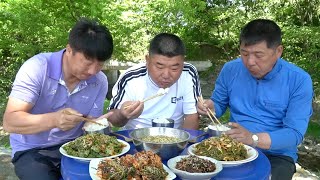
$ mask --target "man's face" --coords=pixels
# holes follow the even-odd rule
[[[69,72],[75,77],[80,80],[84,80],[88,79],[92,76],[98,73],[102,68],[104,64],[104,62],[101,62],[96,59],[90,59],[90,60],[85,57],[83,53],[79,52],[75,52],[69,47],[67,47],[66,53],[69,71],[68,69],[68,73]]]
[[[147,55],[146,58],[148,72],[152,80],[161,88],[167,88],[173,85],[179,78],[182,72],[184,64],[184,57],[181,55],[172,57],[168,57],[160,55],[153,55],[151,56]]]
[[[278,58],[280,58],[282,53],[283,49],[282,45],[272,48],[268,48],[266,42],[264,41],[253,45],[245,46],[244,46],[243,42],[240,46],[240,51],[241,57],[243,62],[246,67],[255,78],[260,79],[264,77],[267,73],[271,71]]]

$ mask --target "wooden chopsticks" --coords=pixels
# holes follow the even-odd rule
[[[219,121],[213,112],[210,108],[207,108],[207,114],[215,126],[216,123],[217,121],[217,123],[221,125],[220,121]],[[204,101],[202,96],[199,96],[198,98],[200,103],[204,104]],[[213,117],[216,121],[216,122],[213,120]]]
[[[160,92],[162,93],[158,93],[154,95],[144,99],[145,100],[140,101],[144,103],[145,102],[160,96],[162,96],[168,92]],[[128,105],[127,105],[123,108],[126,109],[132,105],[130,104]]]
[[[103,126],[108,126],[101,123],[95,121],[91,119],[85,117],[81,117],[83,120],[89,122],[97,124]],[[63,110],[63,113],[69,115],[76,115],[76,114],[69,112],[71,111]]]
[[[158,93],[160,94],[156,94],[147,98],[146,98],[141,102],[146,102],[147,101],[155,98],[161,96],[165,94],[166,93]]]

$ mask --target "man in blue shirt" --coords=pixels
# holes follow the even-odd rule
[[[225,133],[240,142],[257,148],[264,152],[270,161],[272,172],[272,179],[291,179],[295,171],[295,163],[297,160],[297,147],[302,141],[308,126],[309,119],[312,114],[312,99],[313,95],[312,82],[310,75],[298,67],[282,59],[283,46],[281,44],[281,31],[278,25],[270,20],[258,19],[250,22],[242,29],[240,36],[240,53],[241,57],[232,61],[226,63],[222,69],[216,81],[215,88],[210,99],[204,101],[204,104],[198,103],[198,112],[201,114],[206,114],[206,108],[213,109],[218,117],[222,116],[228,107],[231,113],[230,124],[233,128]]]

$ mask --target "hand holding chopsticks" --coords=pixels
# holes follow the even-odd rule
[[[81,119],[83,119],[85,121],[97,124],[103,126],[108,126],[101,123],[95,121],[91,119],[85,117],[81,117]],[[63,110],[63,113],[67,115],[76,115],[77,117],[77,114],[75,114],[67,110]]]
[[[141,101],[141,102],[145,103],[144,102],[154,99],[154,98],[162,96],[168,93],[169,89],[170,88],[162,89],[164,88],[160,88],[158,92],[154,95],[146,98]],[[128,105],[127,105],[123,108],[126,109],[132,105],[130,104]]]
[[[216,124],[217,121],[217,123],[221,125],[220,121],[219,121],[215,115],[215,114],[211,109],[207,107],[206,109],[207,111],[206,110],[208,117],[209,115],[210,120],[214,123],[212,124]],[[200,103],[204,105],[204,101],[202,96],[199,96],[198,98]],[[213,120],[213,117],[216,121],[216,122]]]

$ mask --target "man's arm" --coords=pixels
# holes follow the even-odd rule
[[[310,76],[302,79],[298,82],[296,82],[296,86],[289,101],[288,107],[286,111],[286,115],[283,119],[283,128],[269,133],[271,140],[271,144],[270,149],[272,150],[281,149],[285,148],[289,146],[295,146],[299,145],[302,141],[305,133],[308,127],[309,119],[312,114],[312,102],[313,96],[312,81]]]
[[[72,128],[77,124],[82,121],[81,117],[82,115],[75,111],[71,109],[66,109],[69,111],[76,114],[74,115],[67,115],[61,110],[57,112],[44,114],[35,114],[37,115],[27,113],[32,109],[33,105],[18,99],[10,97],[7,106],[5,113],[4,112],[3,125],[5,130],[10,133],[29,134],[33,134],[41,132],[52,129],[57,127],[63,130],[68,130]]]
[[[134,119],[140,116],[143,111],[144,105],[144,103],[140,101],[127,101],[123,103],[120,109],[109,109],[111,110],[109,111],[113,113],[108,117],[108,121],[114,126],[116,126],[120,127],[125,125],[130,119]]]
[[[199,117],[198,113],[194,113],[196,114],[188,114],[184,116],[183,128],[190,129],[199,129]]]
[[[253,134],[243,127],[240,124],[236,123],[229,122],[229,125],[232,126],[232,129],[227,131],[226,132],[227,135],[238,141],[248,145],[253,145],[254,143],[252,137]],[[256,133],[256,134],[259,138],[258,143],[256,146],[262,149],[269,149],[271,145],[271,139],[268,133]]]
[[[108,117],[108,121],[114,126],[121,127],[125,125],[128,121],[130,119],[128,119],[124,116],[121,114],[121,110],[119,109],[113,109],[109,111],[109,112],[113,113]]]
[[[257,146],[258,147],[262,149],[270,149],[271,143],[271,139],[268,133],[259,133],[255,134],[259,137],[259,140]],[[251,143],[247,143],[245,144],[253,145],[253,141],[252,138],[250,138],[252,142]]]
[[[198,129],[199,127],[199,114],[197,113],[197,109],[196,104],[197,106],[197,98],[201,96],[201,90],[199,76],[197,70],[193,65],[189,64],[185,64],[185,69],[188,69],[188,73],[183,83],[180,83],[179,86],[184,89],[183,102],[183,108],[184,120],[182,126],[183,128],[190,129]]]

